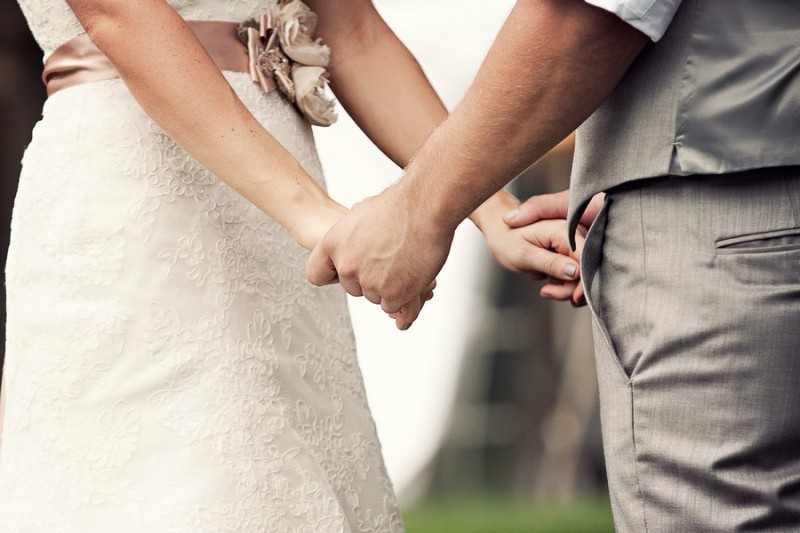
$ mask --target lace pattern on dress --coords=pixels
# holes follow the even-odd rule
[[[401,532],[402,525],[367,405],[343,293],[339,287],[313,288],[303,276],[307,254],[283,229],[197,163],[146,116],[119,79],[66,88],[49,99],[23,162],[23,172],[14,211],[7,271],[9,312],[6,370],[9,392],[0,465],[0,521],[9,533],[48,531],[58,533],[141,532]],[[309,125],[276,93],[266,95],[243,74],[226,73],[228,80],[252,112],[312,175],[322,179]],[[55,0],[41,4],[34,20],[46,20],[62,3]],[[217,2],[232,11],[254,8],[257,2]],[[26,0],[29,16],[38,2]]]

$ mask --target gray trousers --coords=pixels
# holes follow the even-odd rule
[[[638,182],[610,192],[606,206],[591,229],[585,245],[582,272],[593,317],[604,445],[615,524],[618,532],[800,532],[800,167],[783,167],[715,177],[663,178]]]

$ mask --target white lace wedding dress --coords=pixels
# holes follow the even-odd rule
[[[338,286],[317,290],[304,281],[306,254],[280,227],[194,161],[145,115],[119,79],[77,85],[54,94],[47,102],[26,154],[14,212],[7,268],[8,312],[6,367],[7,403],[0,455],[0,530],[4,533],[140,533],[395,532],[403,529],[368,407],[356,356],[344,294]],[[228,80],[257,118],[319,180],[321,172],[309,126],[277,92],[265,94],[242,73],[226,73]],[[19,0],[22,8],[45,54],[82,31],[64,0]],[[245,20],[270,0],[173,0],[169,3],[186,19]]]

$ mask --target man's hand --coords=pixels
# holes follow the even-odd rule
[[[454,228],[444,227],[426,217],[425,210],[411,205],[399,187],[395,185],[380,195],[366,200],[354,206],[350,213],[334,226],[311,253],[307,267],[307,279],[314,285],[324,285],[339,281],[347,292],[354,296],[363,296],[373,303],[381,305],[382,309],[396,319],[399,327],[404,330],[412,323],[433,288],[434,280],[446,260],[453,238]]]

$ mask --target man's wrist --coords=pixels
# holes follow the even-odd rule
[[[414,224],[425,231],[451,235],[465,217],[460,215],[458,211],[442,189],[432,180],[422,173],[418,174],[410,171],[399,181],[392,186],[392,200],[405,212],[413,214]]]

